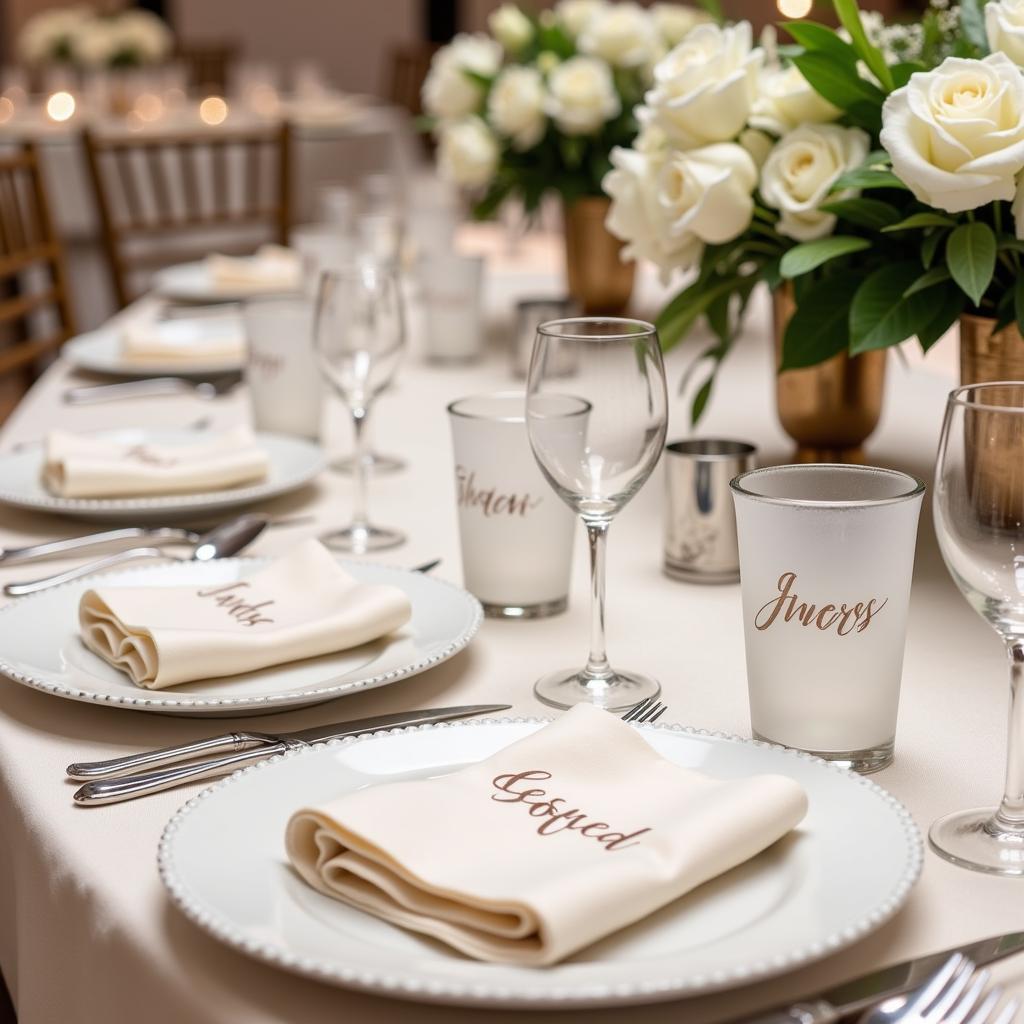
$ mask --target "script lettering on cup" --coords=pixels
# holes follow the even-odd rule
[[[780,620],[787,623],[794,620],[801,626],[812,626],[824,632],[835,627],[837,635],[844,636],[865,631],[873,619],[887,604],[888,598],[883,599],[873,598],[852,603],[828,603],[821,606],[801,601],[796,590],[797,574],[791,571],[782,573],[777,582],[778,594],[762,605],[754,617],[755,628],[761,631],[769,629]]]
[[[531,510],[542,504],[543,499],[527,493],[522,494],[502,492],[495,486],[478,488],[475,471],[470,471],[458,464],[456,470],[458,497],[458,506],[465,508],[478,508],[486,518],[502,515],[512,517],[526,517]]]

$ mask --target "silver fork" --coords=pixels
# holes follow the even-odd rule
[[[990,977],[988,970],[979,971],[969,959],[958,953],[953,955],[939,971],[919,990],[909,996],[900,996],[883,1002],[860,1018],[859,1024],[973,1024],[1011,1024],[1017,1014],[1019,1002],[1012,999],[997,1015],[993,1016],[1003,994],[1000,988],[994,987],[978,1005]]]
[[[154,377],[109,384],[78,386],[65,390],[63,397],[65,403],[77,405],[157,395],[192,393],[203,399],[213,399],[229,393],[241,382],[240,374],[229,374],[210,381],[198,381],[177,377]]]
[[[652,698],[646,698],[625,711],[621,717],[623,721],[641,723],[645,722],[654,723],[667,709],[667,705]]]

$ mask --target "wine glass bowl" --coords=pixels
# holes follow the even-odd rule
[[[619,318],[573,318],[539,325],[527,379],[527,425],[531,446],[543,475],[560,497],[586,525],[591,558],[592,606],[591,652],[584,669],[555,672],[538,680],[534,691],[542,701],[561,708],[588,701],[615,711],[661,692],[657,682],[636,673],[612,670],[605,652],[604,607],[604,561],[607,530],[614,516],[630,501],[650,475],[662,452],[667,428],[667,397],[664,366],[656,328],[642,321]],[[575,401],[587,415],[565,416],[567,405]],[[564,377],[565,364],[578,368],[570,379]]]
[[[402,356],[405,342],[405,318],[397,270],[393,264],[360,260],[344,268],[324,272],[320,279],[314,327],[314,345],[322,373],[348,408],[352,418],[356,446],[352,462],[354,470],[354,509],[351,523],[320,538],[327,546],[355,553],[362,553],[399,546],[406,539],[400,531],[370,524],[366,508],[366,495],[371,467],[367,441],[367,422],[374,400],[392,380]]]
[[[934,822],[928,836],[935,851],[955,864],[988,873],[1024,877],[1024,382],[997,382],[960,387],[949,396],[937,458],[933,513],[940,550],[951,576],[972,607],[994,628],[1006,645],[1010,666],[1010,712],[1006,782],[1000,807],[960,811]]]

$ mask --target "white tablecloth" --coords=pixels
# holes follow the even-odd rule
[[[513,1019],[514,1014],[408,1004],[335,989],[251,962],[198,931],[169,904],[158,881],[154,852],[164,822],[190,793],[181,791],[98,809],[76,808],[62,773],[66,763],[182,741],[247,723],[241,720],[191,721],[67,702],[0,681],[0,963],[23,1024],[145,1020],[149,1024],[334,1024],[337,1020],[413,1024]],[[1001,789],[1006,721],[1006,671],[1000,642],[961,598],[940,560],[927,507],[922,521],[911,607],[896,763],[876,778],[909,806],[922,828],[945,811],[995,802]],[[611,529],[608,573],[609,648],[613,661],[660,677],[672,720],[748,735],[739,586],[703,587],[674,583],[661,574],[662,479],[658,472]],[[991,878],[954,868],[928,852],[923,878],[903,911],[881,930],[839,955],[774,981],[682,1003],[571,1014],[533,1013],[532,1020],[692,1024],[720,1020],[805,994],[887,962],[1024,926],[1024,881]],[[410,543],[386,558],[407,565],[443,555],[439,576],[460,580],[453,482],[445,404],[457,395],[510,387],[503,356],[460,370],[426,366],[412,353],[394,390],[380,400],[375,431],[378,447],[409,459],[406,472],[374,481],[370,503],[375,519],[405,528]],[[467,652],[420,677],[313,709],[258,720],[261,729],[287,728],[439,704],[505,701],[519,713],[543,713],[530,688],[540,672],[585,658],[588,618],[586,564],[580,542],[569,613],[540,622],[487,621]],[[69,409],[59,402],[70,372],[59,363],[37,386],[0,435],[0,446],[38,437],[57,421],[72,431],[144,421],[152,427],[180,425],[207,413],[222,427],[246,415],[244,393],[209,402],[173,397]],[[746,335],[724,367],[703,432],[756,440],[766,459],[783,460],[790,449],[774,418],[767,301],[755,302]],[[892,359],[884,419],[869,448],[875,460],[928,478],[949,383],[940,351],[924,368],[907,369]],[[272,504],[275,511],[313,510],[316,526],[271,530],[253,547],[253,554],[269,554],[348,516],[350,483],[330,472],[310,490]],[[74,534],[83,524],[0,509],[0,545]],[[997,974],[1024,995],[1024,957],[998,967]],[[671,435],[686,433],[688,408],[675,402]],[[668,361],[674,388],[685,356],[679,352]],[[26,575],[24,567],[0,572],[0,582]]]

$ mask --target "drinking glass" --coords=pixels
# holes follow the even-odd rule
[[[538,326],[527,384],[527,423],[531,446],[547,482],[582,520],[587,531],[590,552],[592,605],[590,653],[584,668],[558,671],[541,678],[534,686],[539,699],[558,708],[586,702],[616,711],[661,692],[657,681],[633,672],[611,669],[605,650],[605,547],[609,524],[648,479],[664,447],[667,424],[667,401],[665,373],[657,331],[651,324],[631,319],[594,317],[551,321]],[[566,397],[584,401],[590,408],[586,418],[557,415]],[[559,374],[567,360],[579,370],[569,383]]]
[[[355,443],[354,504],[351,524],[321,538],[327,546],[358,553],[392,548],[404,542],[404,535],[397,530],[373,525],[368,520],[366,501],[370,468],[367,452],[366,426],[373,401],[392,379],[401,357],[405,340],[405,321],[399,281],[394,265],[361,261],[346,269],[324,272],[321,277],[313,338],[322,371],[347,406],[352,416]]]
[[[1010,670],[1010,699],[1007,766],[1004,793],[1000,807],[959,811],[938,819],[930,828],[929,841],[939,855],[958,865],[993,874],[1024,877],[1024,619],[1024,382],[998,382],[960,387],[949,395],[937,459],[933,513],[939,546],[949,572],[969,603],[995,630],[1006,646]]]

